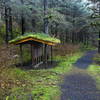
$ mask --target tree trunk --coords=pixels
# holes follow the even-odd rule
[[[23,14],[23,10],[22,8],[21,19],[21,24],[22,36],[25,32],[25,24],[24,26],[25,22],[25,19]],[[24,1],[22,0],[21,1],[22,7],[24,5]]]
[[[47,18],[48,13],[47,8],[48,10],[48,4],[47,0],[44,0],[44,33],[48,34],[48,25],[49,21],[48,23],[48,16]]]
[[[8,29],[9,31],[8,26],[8,11],[6,6],[5,8],[5,20],[6,32],[6,41],[5,39],[7,45],[8,43],[9,38],[8,40],[8,33],[9,33]]]
[[[9,29],[10,35],[10,39],[13,39],[13,35],[12,28],[12,15],[11,8],[9,8]]]
[[[21,20],[21,24],[22,36],[25,32],[25,25],[24,27],[25,20],[23,16],[23,15],[22,13]]]
[[[100,53],[100,39],[98,42],[98,53]],[[98,7],[99,5],[99,17],[100,15],[100,0],[99,3]],[[100,28],[99,30],[99,40],[100,38]]]
[[[36,23],[35,19],[32,19],[32,27],[33,27],[32,31],[35,32]]]
[[[44,33],[47,34],[48,34],[48,26],[49,28],[48,23],[49,23],[48,20],[48,16],[47,18],[48,12],[48,1],[46,0],[44,0]],[[44,47],[44,60],[45,66],[46,68],[47,58],[47,45],[45,43],[43,47]]]
[[[98,42],[98,53],[100,53],[100,39]],[[100,30],[99,32],[99,40],[100,38]]]
[[[58,35],[58,25],[59,24],[55,23],[55,27],[56,25],[55,30],[55,37],[59,36]]]
[[[74,42],[75,38],[75,34],[73,30],[72,35],[72,43],[75,43],[75,40]]]

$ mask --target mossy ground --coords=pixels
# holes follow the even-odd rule
[[[58,85],[58,83],[60,83],[62,79],[59,77],[65,73],[68,73],[72,68],[72,64],[82,55],[78,53],[79,54],[75,54],[68,57],[68,56],[63,57],[59,56],[55,56],[57,57],[53,58],[60,61],[58,65],[54,68],[49,69],[37,70],[23,70],[19,68],[14,67],[10,68],[6,68],[1,71],[0,75],[1,83],[2,81],[0,88],[0,99],[5,100],[5,97],[8,100],[29,100],[31,97],[34,100],[59,100],[60,93],[60,89]]]
[[[89,73],[93,78],[96,82],[97,87],[100,91],[100,54],[97,53],[94,57],[94,59],[93,57],[94,63],[90,65],[88,69],[87,69]]]
[[[100,65],[96,64],[91,64],[93,65],[89,66],[88,71],[89,73],[93,78],[96,82],[97,87],[100,91]]]

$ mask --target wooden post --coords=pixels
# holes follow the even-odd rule
[[[42,57],[41,58],[43,59],[41,59],[44,63],[44,44],[42,47]]]
[[[33,48],[34,50],[32,43],[31,45],[31,63],[33,67],[34,63],[34,51]]]
[[[20,63],[22,67],[23,65],[23,55],[22,44],[20,44]]]
[[[39,48],[37,48],[37,65],[39,62]]]
[[[37,57],[36,64],[38,64],[38,47],[36,51]]]
[[[48,62],[49,57],[49,53],[50,49],[48,45],[47,48],[47,58],[46,58]]]
[[[53,55],[53,49],[51,45],[51,65],[52,63],[53,57],[52,59]]]
[[[47,63],[47,45],[45,43],[44,48],[44,63]]]

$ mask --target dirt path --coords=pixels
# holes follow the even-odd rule
[[[64,82],[65,83],[61,84],[61,92],[62,90],[61,100],[100,100],[100,89],[99,91],[96,87],[95,79],[94,81],[91,76],[89,76],[86,70],[87,67],[88,69],[88,66],[92,63],[92,59],[94,55],[97,52],[95,51],[90,51],[88,52],[74,64],[75,67],[69,75],[65,76]]]

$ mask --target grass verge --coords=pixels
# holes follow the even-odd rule
[[[93,78],[96,82],[97,87],[100,91],[100,65],[94,64],[93,64],[87,69],[89,73]]]

